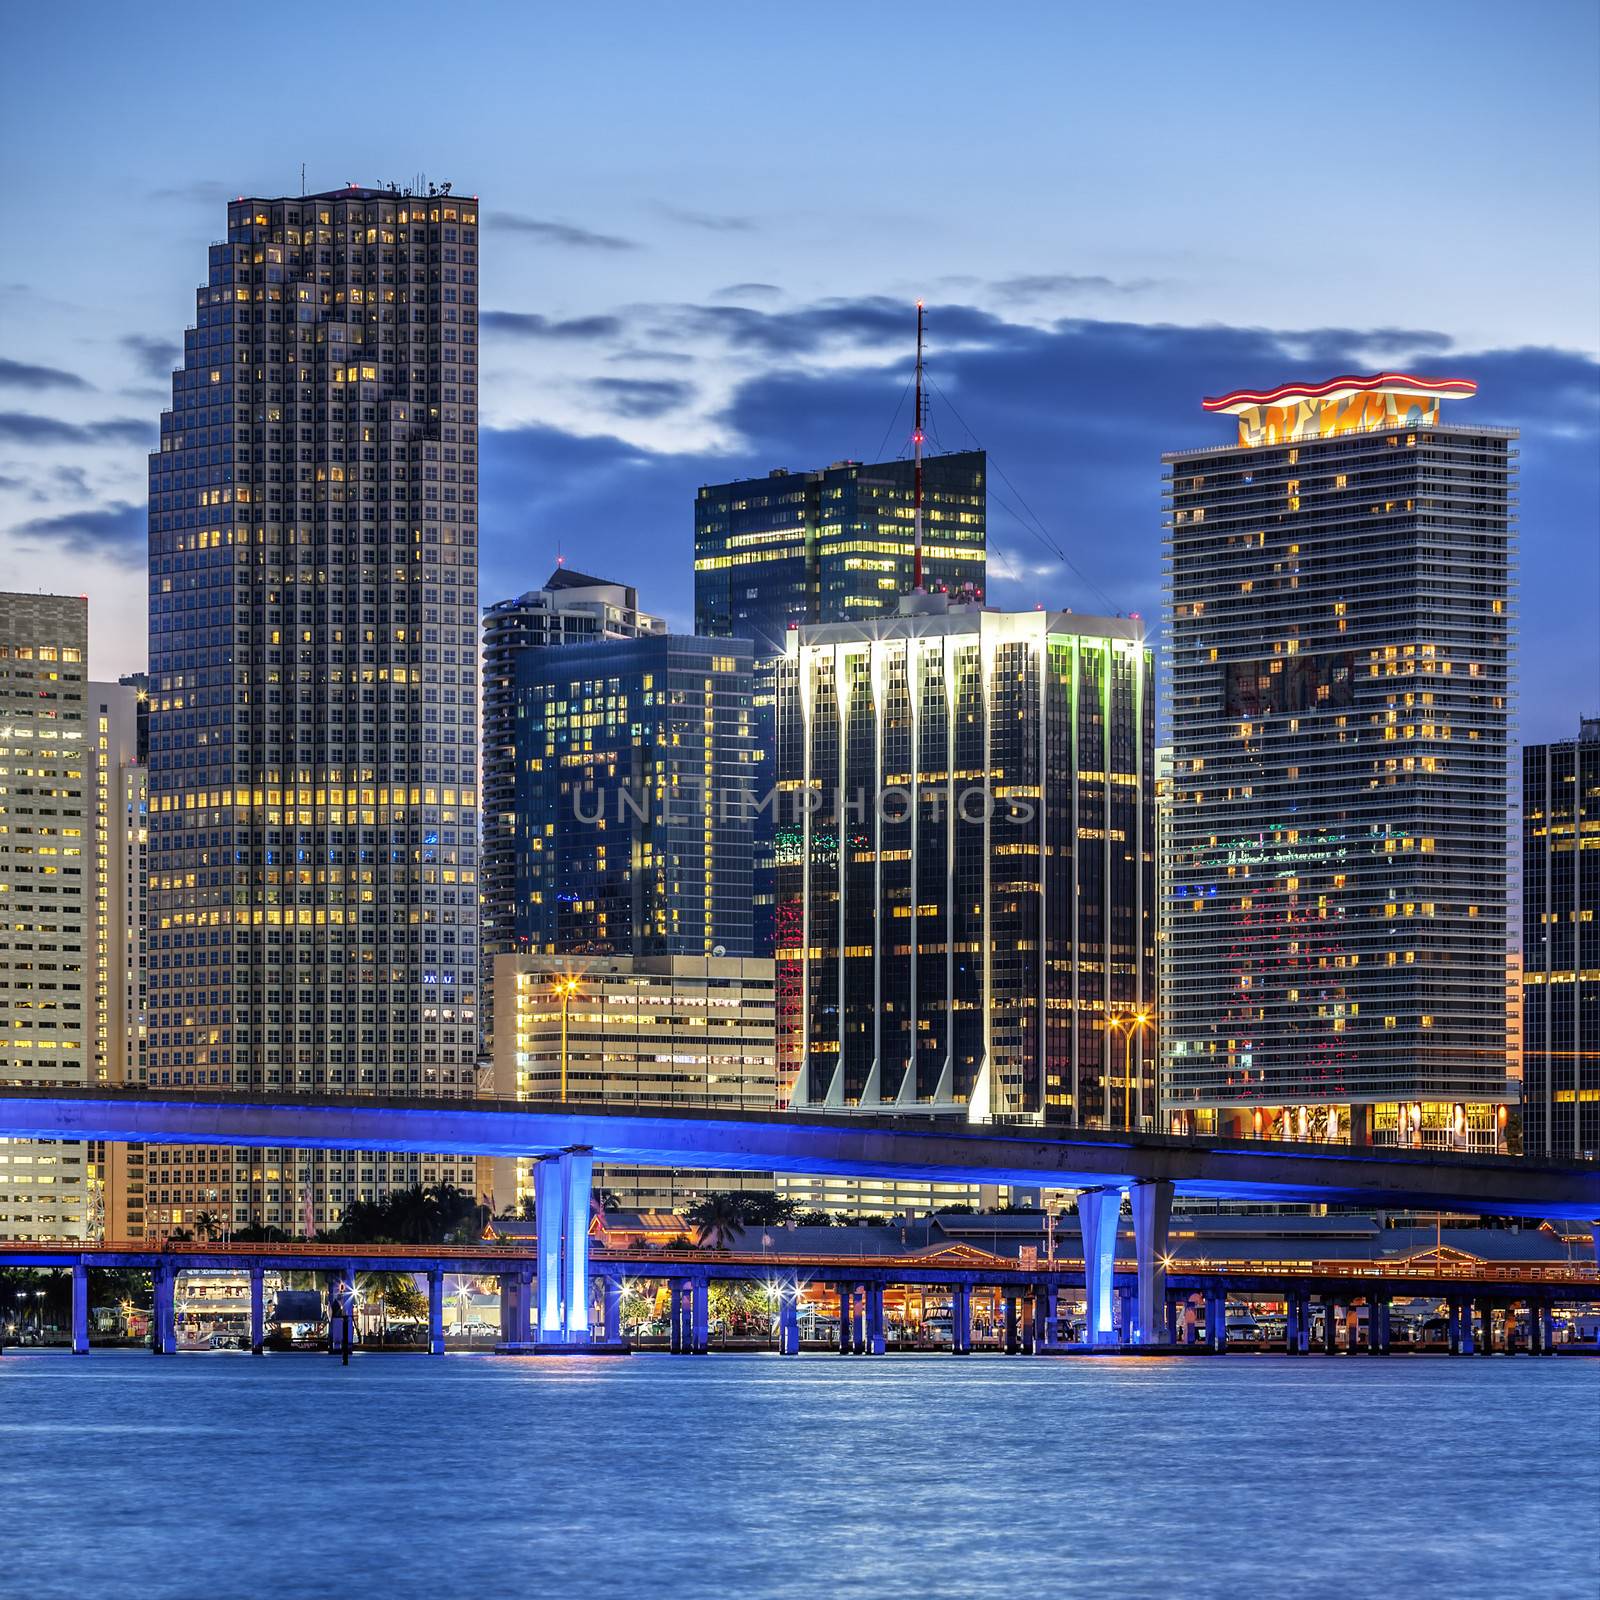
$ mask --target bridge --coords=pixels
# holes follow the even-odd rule
[[[776,1321],[780,1354],[799,1354],[801,1302],[826,1301],[837,1330],[832,1347],[846,1354],[883,1355],[888,1344],[885,1292],[932,1294],[948,1306],[949,1349],[963,1355],[974,1350],[974,1296],[986,1293],[1000,1307],[1007,1353],[1049,1354],[1085,1349],[1062,1340],[1061,1294],[1083,1295],[1089,1279],[1080,1260],[1008,1257],[965,1246],[892,1255],[684,1247],[592,1248],[587,1261],[589,1312],[597,1337],[589,1342],[550,1341],[536,1319],[535,1255],[523,1244],[486,1240],[470,1245],[346,1245],[326,1243],[0,1244],[0,1266],[63,1270],[72,1274],[72,1350],[89,1350],[89,1274],[97,1268],[149,1272],[153,1287],[151,1350],[160,1355],[178,1350],[176,1307],[179,1278],[186,1272],[228,1272],[249,1277],[249,1348],[265,1350],[267,1273],[317,1274],[325,1281],[330,1324],[344,1314],[360,1273],[403,1273],[427,1279],[428,1353],[445,1353],[445,1277],[494,1278],[499,1285],[499,1348],[511,1353],[624,1351],[622,1303],[629,1284],[654,1283],[666,1289],[670,1352],[702,1355],[710,1350],[710,1286],[716,1282],[754,1282],[765,1288]],[[1453,1354],[1491,1353],[1494,1313],[1526,1312],[1529,1354],[1554,1354],[1553,1319],[1556,1305],[1600,1301],[1600,1274],[1587,1263],[1531,1267],[1310,1264],[1252,1266],[1173,1261],[1165,1275],[1157,1339],[1140,1339],[1138,1263],[1123,1256],[1111,1264],[1117,1336],[1086,1347],[1109,1352],[1130,1348],[1227,1350],[1227,1302],[1233,1297],[1281,1299],[1288,1311],[1282,1344],[1289,1353],[1309,1353],[1321,1306],[1321,1349],[1333,1355],[1343,1312],[1365,1308],[1369,1353],[1390,1352],[1390,1303],[1398,1297],[1434,1299],[1447,1307],[1445,1347]],[[1202,1303],[1203,1321],[1187,1310]]]
[[[537,1346],[590,1345],[590,1203],[594,1162],[741,1172],[773,1172],[1077,1190],[1091,1344],[1114,1343],[1115,1235],[1124,1197],[1131,1201],[1136,1243],[1136,1306],[1130,1322],[1137,1344],[1162,1344],[1169,1331],[1165,1282],[1172,1201],[1176,1196],[1462,1212],[1484,1215],[1585,1220],[1600,1218],[1600,1166],[1451,1153],[904,1120],[888,1117],[716,1112],[511,1102],[171,1093],[162,1091],[0,1089],[0,1137],[172,1144],[433,1152],[534,1158],[538,1258],[525,1286]]]

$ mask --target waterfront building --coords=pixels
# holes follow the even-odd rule
[[[653,634],[518,652],[515,665],[513,937],[517,950],[550,955],[751,956],[751,851],[756,749],[752,716],[750,646],[742,641]]]
[[[1507,769],[1515,431],[1441,422],[1442,404],[1474,393],[1474,384],[1389,374],[1228,394],[1204,406],[1237,418],[1236,442],[1165,455],[1173,755],[1168,947],[1162,1066],[1163,1112],[1174,1130],[1495,1149],[1506,1115]]]
[[[778,861],[779,1093],[790,1106],[843,1112],[959,1115],[971,1120],[1141,1128],[1153,1125],[1155,841],[1153,669],[1142,622],[1041,611],[1010,613],[911,595],[897,616],[793,630],[778,669],[778,800],[786,845]]]
[[[1525,1154],[1566,1159],[1600,1157],[1600,718],[1584,718],[1577,739],[1527,746],[1523,749],[1523,1098]]]
[[[94,984],[97,935],[95,881],[96,813],[87,662],[88,608],[84,597],[0,593],[0,904],[0,1022],[5,1027],[0,1082],[13,1087],[74,1087],[93,1083],[98,1034]],[[82,1239],[93,1225],[88,1174],[89,1148],[85,1143],[0,1140],[0,1238]]]
[[[224,241],[214,244],[149,470],[150,760],[148,1081],[160,1088],[469,1097],[477,1091],[477,199],[352,186],[327,193],[231,201]],[[148,1151],[147,1215],[157,1227],[191,1226],[203,1210],[227,1227],[259,1222],[298,1231],[335,1225],[348,1202],[414,1181],[475,1186],[471,1157],[203,1148]]]
[[[764,794],[774,782],[774,668],[795,625],[860,621],[891,613],[914,585],[916,554],[915,463],[910,459],[869,464],[845,460],[813,472],[777,470],[764,477],[701,487],[695,506],[695,630],[704,636],[748,638],[754,648],[755,702],[762,759],[758,782]],[[930,456],[923,461],[923,586],[930,591],[981,602],[986,584],[986,456],[981,450]],[[762,955],[772,952],[776,838],[766,813],[756,821],[754,905],[754,946]]]
[[[765,959],[686,955],[574,957],[518,953],[497,956],[497,983],[506,1002],[499,1011],[494,1052],[496,1098],[627,1107],[666,1106],[742,1112],[771,1110],[774,1102],[773,963]],[[596,1169],[595,1184],[629,1210],[672,1210],[713,1190],[772,1189],[772,1176],[604,1166]],[[495,1213],[518,1210],[533,1193],[532,1160],[496,1161]]]
[[[481,1028],[485,1048],[493,1048],[493,971],[495,955],[515,947],[515,765],[516,663],[522,652],[572,644],[665,634],[666,621],[639,609],[637,589],[557,566],[543,587],[488,606],[482,616],[482,748],[481,787],[483,798],[480,874]]]

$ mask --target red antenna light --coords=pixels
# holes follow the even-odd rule
[[[923,461],[922,456],[924,437],[923,356],[924,304],[920,297],[916,303],[917,315],[917,335],[915,381],[914,454],[914,577],[913,593],[923,593],[922,557],[923,553]]]

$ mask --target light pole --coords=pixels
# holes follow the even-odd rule
[[[556,980],[555,987],[561,998],[560,1077],[560,1101],[566,1103],[568,1096],[568,1015],[570,998],[578,990],[579,980],[575,975],[568,975]]]
[[[1147,1012],[1138,1012],[1108,1019],[1108,1026],[1124,1037],[1124,1099],[1125,1127],[1131,1131],[1134,1119],[1132,1103],[1133,1097],[1133,1081],[1131,1077],[1131,1049],[1136,1030],[1141,1032],[1150,1020]]]

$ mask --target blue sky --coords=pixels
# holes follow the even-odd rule
[[[1159,612],[1159,452],[1208,442],[1226,427],[1198,409],[1201,393],[1394,363],[1479,379],[1480,395],[1453,412],[1522,428],[1523,723],[1529,737],[1561,736],[1600,701],[1600,99],[1600,8],[1548,0],[1517,12],[1479,3],[1347,19],[1295,9],[1271,17],[1181,6],[675,6],[388,5],[375,13],[280,5],[268,27],[247,11],[201,6],[31,8],[10,18],[0,80],[6,225],[0,246],[0,583],[90,592],[97,673],[141,666],[144,455],[227,195],[321,188],[426,175],[484,197],[484,598],[541,582],[559,546],[577,563],[638,582],[648,605],[688,622],[693,489],[706,480],[900,449],[913,298],[929,298],[936,442],[983,442],[1004,474],[991,513],[992,599]],[[1030,509],[1071,564],[1027,530]]]

